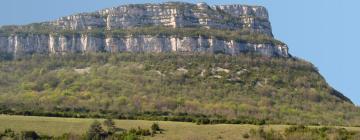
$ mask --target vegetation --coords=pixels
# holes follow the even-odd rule
[[[104,124],[107,128],[108,133],[110,134],[114,134],[117,130],[116,125],[115,127],[115,122],[111,119],[106,119],[104,122]]]
[[[158,132],[162,133],[162,129],[160,127],[158,123],[153,123],[151,126],[151,130],[153,134],[156,134]]]
[[[255,130],[256,129],[251,129],[250,132],[243,135],[243,138],[248,139],[253,139],[274,140],[356,140],[360,138],[360,134],[356,132],[345,130],[347,129],[341,128],[332,128],[328,127],[312,128],[303,126],[299,125],[301,126],[292,126],[288,128],[286,128],[284,133],[279,132],[272,129],[270,131],[266,131],[263,127],[261,127]]]
[[[86,137],[88,137],[88,139],[95,140],[105,139],[107,137],[107,133],[103,129],[100,122],[98,121],[94,121],[90,126],[90,127],[87,133]]]
[[[216,38],[226,40],[233,40],[241,42],[254,43],[282,44],[285,44],[277,40],[270,36],[259,33],[254,33],[247,29],[234,31],[230,30],[211,29],[199,28],[177,28],[158,26],[139,27],[130,29],[122,29],[106,30],[103,28],[98,28],[90,30],[71,30],[57,29],[43,25],[44,26],[34,27],[31,28],[26,26],[22,27],[12,27],[12,26],[0,28],[0,36],[8,36],[11,34],[15,34],[19,36],[38,35],[47,35],[52,34],[52,35],[75,36],[79,36],[82,34],[86,34],[97,37],[101,38],[105,38],[107,36],[119,37],[130,36],[148,35],[164,37],[165,36],[188,37],[195,37]]]
[[[189,37],[202,37],[209,38],[214,37],[219,39],[228,40],[233,40],[241,42],[258,43],[262,43],[277,44],[275,45],[281,44],[285,44],[270,36],[258,33],[253,33],[249,30],[246,29],[242,30],[234,30],[236,31],[230,30],[211,29],[199,28],[174,28],[158,26],[152,26],[150,27],[145,27],[129,29],[120,29],[112,30],[107,33],[117,37],[122,36],[135,35],[133,36],[140,35],[165,36]]]
[[[237,124],[301,124],[324,125],[359,125],[359,110],[347,98],[336,92],[330,87],[311,64],[298,59],[270,58],[248,55],[232,56],[224,55],[162,54],[134,54],[130,53],[110,54],[71,54],[60,56],[48,56],[34,55],[9,61],[7,60],[0,61],[0,112],[6,114],[32,115],[70,117],[84,117],[159,120],[192,122],[200,124],[232,123]]]
[[[297,140],[302,138],[308,140],[312,138],[321,139],[326,138],[331,140],[344,139],[359,139],[360,128],[352,127],[343,127],[303,126],[271,125],[265,125],[261,126],[253,125],[233,125],[229,124],[223,125],[198,125],[191,123],[157,121],[157,122],[138,120],[111,120],[114,122],[117,129],[116,133],[110,134],[105,125],[108,119],[97,119],[98,122],[102,122],[102,126],[94,125],[98,128],[101,127],[103,133],[105,132],[107,139],[138,139],[154,139],[158,140],[177,139],[216,139],[220,138],[225,139],[264,139],[272,137],[280,136],[280,139],[286,139]],[[14,116],[0,115],[0,135],[3,139],[10,138],[15,138],[23,134],[27,133],[26,135],[30,137],[33,136],[44,139],[84,139],[88,138],[86,134],[89,132],[94,123],[94,119],[82,119],[70,118],[38,117]],[[152,128],[153,124],[158,124],[163,133],[157,133],[155,134],[150,131],[150,136],[147,128]],[[140,135],[140,134],[146,132],[147,136]]]
[[[79,139],[88,140],[111,140],[115,139],[120,140],[140,140],[142,135],[143,136],[155,136],[155,133],[151,133],[148,129],[143,129],[139,127],[136,129],[133,128],[128,131],[121,129],[107,130],[107,131],[103,129],[101,124],[99,121],[95,120],[90,126],[88,131],[83,135],[76,134],[69,132],[71,133],[67,133],[60,135],[62,136],[57,136],[39,135],[37,132],[33,131],[22,131],[21,133],[17,133],[13,130],[11,129],[7,129],[2,133],[0,133],[0,139],[22,139],[26,140],[28,139],[33,140],[44,139],[48,139],[65,140],[74,139],[81,140]],[[111,122],[112,127],[115,127],[115,123],[111,120],[104,120],[104,124],[107,124]]]
[[[147,136],[141,136],[129,135],[126,137],[140,137],[141,139],[158,140],[195,139],[200,139],[209,140],[221,138],[225,140],[241,139],[245,139],[244,136],[248,135],[249,139],[256,139],[249,131],[257,131],[261,126],[266,133],[272,130],[279,133],[284,134],[286,130],[292,126],[284,125],[266,125],[260,126],[254,125],[234,125],[230,124],[214,125],[197,125],[193,123],[161,121],[152,122],[154,121],[134,120],[118,120],[114,119],[115,125],[118,131],[114,134],[123,134],[127,133],[132,129],[138,130],[139,127],[143,129],[150,129],[155,122],[159,125],[163,132]],[[70,139],[75,137],[84,136],[95,119],[74,118],[39,117],[29,116],[16,116],[0,115],[0,133],[4,133],[7,129],[11,129],[12,133],[8,133],[8,135],[18,134],[24,131],[34,131],[38,136],[57,137],[62,137],[65,139]],[[360,127],[344,127],[348,133],[356,133],[351,137],[359,136],[360,131]],[[308,126],[309,129],[321,128],[324,126]],[[105,123],[106,119],[96,119],[103,124]],[[331,129],[342,129],[342,127],[328,127]],[[108,132],[105,125],[101,125],[104,131]],[[331,136],[332,135],[331,131],[327,131]]]

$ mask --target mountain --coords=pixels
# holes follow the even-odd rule
[[[360,109],[353,104],[350,99],[328,85],[315,66],[310,63],[290,55],[286,44],[274,38],[266,9],[260,6],[230,5],[210,6],[204,3],[195,4],[178,2],[169,2],[160,4],[145,4],[127,5],[106,9],[91,13],[83,13],[60,18],[54,21],[18,26],[2,26],[0,32],[0,113],[9,114],[36,115],[68,117],[113,117],[125,119],[138,119],[184,121],[203,123],[299,124],[360,126]]]
[[[257,6],[231,5],[209,6],[204,3],[195,4],[176,2],[169,2],[161,4],[147,4],[127,5],[106,9],[91,13],[76,14],[71,16],[63,17],[55,21],[41,23],[37,23],[24,26],[5,26],[0,29],[0,52],[2,52],[18,55],[32,53],[42,53],[61,54],[69,52],[189,52],[212,53],[238,54],[244,52],[250,52],[259,53],[268,56],[279,56],[288,57],[288,47],[283,43],[273,38],[267,10],[263,7]]]

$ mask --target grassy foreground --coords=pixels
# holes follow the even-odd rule
[[[145,137],[145,139],[176,140],[184,140],[221,139],[230,139],[232,140],[243,139],[242,135],[248,132],[253,128],[256,129],[260,126],[254,125],[235,125],[229,124],[207,125],[197,125],[193,123],[157,121],[161,127],[161,128],[165,130],[163,134],[159,134],[154,137]],[[10,128],[17,131],[33,130],[42,134],[57,136],[62,135],[60,134],[71,132],[77,134],[82,134],[86,132],[94,119],[65,118],[45,117],[24,116],[20,116],[0,115],[0,131],[4,131],[5,129]],[[140,127],[145,128],[149,128],[154,121],[134,120],[114,120],[117,127],[125,129],[135,128]],[[282,131],[290,126],[287,125],[268,125],[263,127],[266,129],[273,129],[277,131]],[[344,127],[349,131],[353,131],[360,132],[360,127]],[[97,120],[103,121],[101,118]]]

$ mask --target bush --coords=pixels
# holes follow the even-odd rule
[[[40,138],[40,136],[34,131],[25,131],[21,132],[21,139],[28,140],[35,140]]]
[[[160,131],[161,130],[159,124],[157,123],[153,123],[151,126],[151,130],[155,132],[158,131]]]
[[[196,124],[200,125],[201,124],[210,124],[210,119],[206,118],[200,118],[196,120]]]
[[[115,133],[117,130],[116,125],[115,127],[115,122],[111,119],[106,119],[104,122],[104,124],[107,128],[108,134],[110,134],[110,135]]]
[[[251,137],[250,136],[248,133],[244,133],[246,134],[243,134],[243,138],[247,139]]]
[[[139,127],[136,129],[133,128],[129,130],[129,133],[133,133],[140,136],[150,136],[151,134],[149,129],[143,129]]]
[[[277,132],[272,129],[269,131],[265,131],[263,127],[258,128],[260,129],[254,130],[255,129],[250,130],[251,138],[261,138],[267,140],[282,140],[284,139],[280,132]]]
[[[13,60],[14,59],[14,55],[12,53],[8,53],[0,52],[0,61],[3,60],[10,61],[8,60]]]
[[[15,131],[14,131],[11,129],[5,129],[4,134],[6,137],[14,137],[15,135]]]
[[[140,140],[140,137],[134,133],[124,133],[122,137],[123,139],[124,140]]]
[[[100,122],[98,121],[94,121],[90,126],[90,127],[87,133],[87,139],[92,140],[100,140],[106,138],[106,136],[107,136],[105,131],[103,129]]]

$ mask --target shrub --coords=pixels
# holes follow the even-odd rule
[[[199,118],[196,120],[196,124],[200,125],[201,124],[210,124],[210,119],[206,118]]]
[[[90,126],[90,127],[87,133],[87,139],[92,140],[97,140],[104,139],[106,137],[106,133],[103,129],[100,122],[98,121],[94,121]]]
[[[22,134],[21,135],[22,139],[27,140],[35,140],[41,137],[34,131],[24,131],[20,133]]]
[[[122,137],[123,139],[124,140],[140,140],[140,137],[134,133],[127,133],[125,132]]]
[[[251,137],[250,136],[248,133],[244,133],[246,134],[243,134],[243,138],[247,139]]]
[[[115,125],[115,122],[111,119],[107,119],[104,121],[104,125],[107,127],[108,133],[109,135],[110,133],[110,135],[115,133],[117,129]]]
[[[159,124],[157,123],[153,123],[151,126],[151,130],[154,131],[160,131],[161,130]]]
[[[274,140],[282,140],[284,139],[282,135],[280,135],[282,134],[271,129],[270,131],[265,131],[263,127],[259,127],[261,128],[254,130],[256,129],[252,129],[251,128],[250,133],[252,139],[257,139]]]
[[[11,53],[0,52],[0,61],[3,60],[8,60],[6,61],[10,60],[13,60],[14,59],[14,55]]]
[[[4,134],[5,136],[10,137],[14,137],[15,135],[15,131],[14,131],[11,129],[5,129]]]

